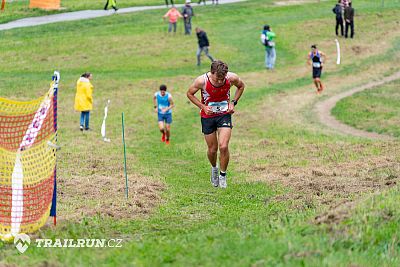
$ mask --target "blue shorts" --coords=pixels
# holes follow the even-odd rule
[[[158,113],[158,122],[162,122],[161,121],[166,123],[167,124],[171,124],[172,122],[172,113],[162,114]]]

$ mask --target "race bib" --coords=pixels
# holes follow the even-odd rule
[[[321,67],[321,63],[319,62],[313,62],[313,67],[316,68],[320,68]]]
[[[210,102],[209,101],[208,106],[212,107],[212,111],[215,113],[219,113],[226,112],[228,109],[228,101],[223,101],[221,102]]]
[[[158,105],[159,112],[165,114],[163,113],[167,113],[169,111],[165,112],[162,112],[162,109],[168,108],[168,106],[160,105]]]

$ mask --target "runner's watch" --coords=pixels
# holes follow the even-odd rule
[[[231,101],[234,105],[235,107],[237,105],[238,101],[234,100],[231,100]]]

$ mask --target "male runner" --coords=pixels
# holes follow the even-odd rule
[[[211,172],[211,184],[215,187],[227,188],[226,173],[229,161],[229,151],[228,147],[232,129],[231,114],[234,113],[234,107],[238,102],[246,86],[236,74],[228,71],[228,65],[220,60],[212,62],[210,71],[196,78],[194,82],[187,91],[187,96],[191,102],[201,109],[201,119],[202,129],[208,148],[207,156],[212,167]],[[234,98],[230,98],[230,87],[233,85],[237,87]],[[220,164],[220,172],[218,176],[217,157],[218,148],[220,152],[219,162]],[[194,95],[201,89],[201,101]]]
[[[320,79],[322,72],[323,63],[326,61],[326,56],[323,52],[318,50],[316,45],[312,45],[311,48],[311,52],[308,56],[308,65],[312,65],[313,69],[313,73],[312,73],[314,81],[314,83],[317,89],[317,94],[319,94],[323,91],[324,87]]]
[[[172,122],[172,108],[174,107],[174,103],[172,99],[172,95],[167,92],[167,88],[165,85],[161,85],[159,91],[154,94],[153,100],[155,112],[159,113],[158,114],[158,123],[159,129],[162,134],[161,141],[166,143],[168,146],[170,143],[170,126]]]

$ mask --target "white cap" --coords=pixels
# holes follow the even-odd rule
[[[191,3],[191,0],[186,0],[185,4],[186,2],[186,4]]]

